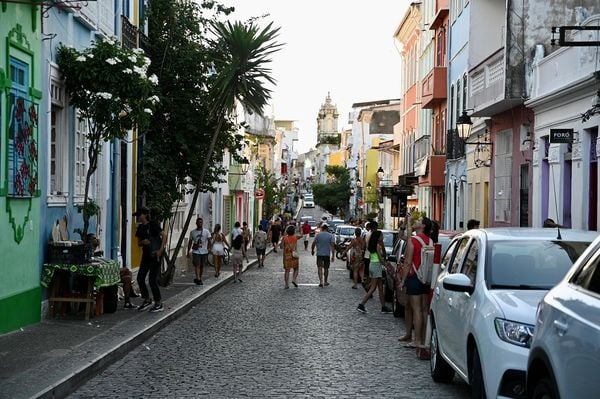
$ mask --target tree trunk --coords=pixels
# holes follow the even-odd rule
[[[176,267],[177,256],[180,250],[187,231],[189,227],[197,201],[200,192],[198,188],[203,180],[210,161],[212,157],[218,136],[220,133],[223,123],[223,117],[219,117],[219,121],[216,129],[213,135],[205,162],[202,167],[201,171],[188,212],[181,234],[174,249],[174,252],[171,258],[167,258],[168,263],[167,268],[161,275],[161,286],[167,286],[172,282]]]

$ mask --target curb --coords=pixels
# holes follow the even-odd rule
[[[91,378],[100,373],[113,363],[121,358],[169,324],[184,314],[207,297],[228,283],[233,279],[233,273],[208,289],[194,296],[176,301],[172,310],[166,311],[160,319],[151,322],[138,331],[123,336],[119,344],[108,348],[90,360],[84,365],[60,380],[28,397],[47,399],[64,398],[73,392]],[[121,336],[123,334],[119,330],[124,321],[101,335]],[[253,267],[259,262],[256,258],[243,267],[243,272]],[[169,299],[174,300],[183,297],[191,289],[187,289]],[[267,254],[273,250],[267,250]],[[128,318],[127,322],[132,321]]]

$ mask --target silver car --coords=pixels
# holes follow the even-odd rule
[[[600,394],[600,380],[597,375],[600,368],[600,236],[592,244],[581,256],[569,271],[564,279],[548,292],[539,304],[535,330],[528,359],[527,376],[527,384],[528,398],[542,399],[575,398],[579,399],[598,398]]]

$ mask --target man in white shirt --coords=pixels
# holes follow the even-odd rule
[[[192,254],[192,260],[195,270],[196,277],[193,281],[198,285],[203,285],[202,278],[204,265],[207,264],[208,258],[208,248],[210,243],[211,235],[210,230],[203,228],[203,219],[199,216],[196,221],[196,228],[190,232],[190,236],[188,243],[187,256],[190,257],[190,249]]]

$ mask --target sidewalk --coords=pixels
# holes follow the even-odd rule
[[[110,314],[103,314],[86,321],[82,317],[75,319],[46,319],[37,324],[0,336],[0,398],[61,398],[66,396],[87,380],[139,345],[169,323],[186,312],[205,297],[233,280],[231,265],[223,266],[220,278],[214,278],[214,268],[205,268],[203,281],[204,285],[193,284],[194,272],[177,269],[173,282],[170,286],[161,288],[165,310],[159,314],[123,308],[123,301],[119,301],[117,312]],[[244,270],[257,265],[256,255],[254,249],[248,249],[249,262],[244,262]],[[141,298],[133,298],[132,302],[135,306],[141,303]]]

